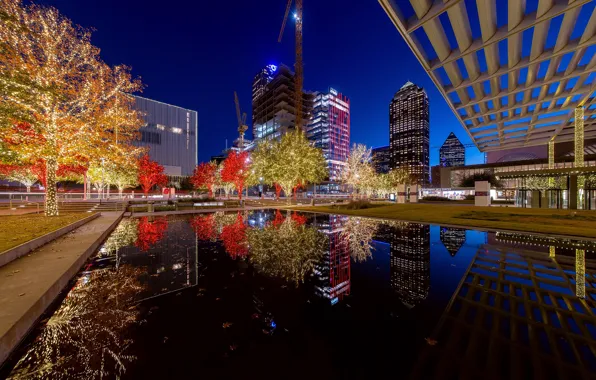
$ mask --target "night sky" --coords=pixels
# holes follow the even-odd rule
[[[233,91],[238,92],[243,112],[251,113],[251,88],[253,76],[265,65],[284,63],[290,66],[294,64],[294,23],[289,19],[282,44],[276,42],[286,5],[286,0],[229,1],[72,0],[44,0],[43,4],[53,5],[77,24],[95,30],[91,41],[101,49],[101,56],[108,64],[127,64],[133,68],[133,74],[141,77],[146,87],[142,96],[198,111],[199,119],[199,162],[219,153],[238,136]],[[426,89],[430,102],[431,165],[438,164],[438,149],[452,130],[465,143],[472,142],[376,0],[304,0],[304,90],[325,90],[331,86],[349,97],[351,104],[351,143],[363,143],[374,147],[388,144],[388,107],[393,95],[408,79]],[[466,164],[483,163],[483,155],[475,148],[468,148],[466,158]]]

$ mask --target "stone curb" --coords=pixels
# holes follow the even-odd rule
[[[88,222],[100,217],[100,213],[96,213],[71,224],[49,233],[7,250],[0,253],[0,267],[4,266],[11,262],[52,241],[66,234]]]
[[[116,227],[123,217],[123,211],[117,219],[90,245],[73,263],[50,287],[16,323],[8,330],[4,336],[0,337],[0,368],[5,361],[27,336],[47,309],[52,305],[75,275],[89,258],[99,247],[107,237]],[[97,213],[95,218],[99,217],[101,213]]]

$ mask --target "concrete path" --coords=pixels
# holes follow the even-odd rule
[[[85,262],[96,250],[102,242],[117,225],[122,216],[123,212],[105,212],[98,218],[84,225],[56,240],[0,268],[0,366],[26,335],[43,313],[52,303]]]

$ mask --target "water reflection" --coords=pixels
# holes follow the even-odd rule
[[[284,218],[279,216],[282,214],[278,211],[273,222],[262,228],[251,228],[247,233],[250,250],[250,261],[258,271],[269,276],[281,278],[297,285],[304,281],[306,275],[311,273],[315,266],[321,259],[325,246],[329,244],[327,237],[315,228],[303,225],[307,220],[302,216],[297,217],[293,214],[289,214]]]
[[[216,371],[261,371],[277,364],[286,369],[320,365],[320,355],[345,358],[349,355],[378,359],[375,368],[355,360],[328,360],[328,378],[344,378],[355,369],[359,377],[382,378],[374,371],[401,369],[413,372],[413,378],[475,378],[491,372],[494,378],[563,378],[569,373],[587,377],[596,369],[595,264],[593,243],[513,233],[489,233],[420,224],[335,215],[305,214],[275,209],[240,212],[123,220],[51,318],[41,327],[10,375],[15,378],[189,377],[205,369],[218,367],[211,377],[232,377]],[[316,350],[310,357],[301,353]]]
[[[13,371],[10,378],[14,379],[79,378],[98,378],[119,377],[126,373],[127,367],[135,358],[129,350],[132,341],[126,332],[138,321],[139,312],[132,302],[143,287],[137,279],[144,272],[143,268],[127,266],[123,266],[117,269],[113,268],[84,272],[57,310],[47,321],[37,337]]]
[[[400,299],[407,307],[411,308],[422,302],[428,297],[430,285],[430,226],[421,224],[411,223],[402,223],[394,227],[390,245],[391,249],[391,285],[399,295]]]

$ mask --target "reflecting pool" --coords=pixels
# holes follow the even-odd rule
[[[244,212],[124,219],[72,283],[70,287],[0,373],[0,378],[24,379],[111,378],[169,379],[250,377],[273,378],[521,378],[589,378],[596,376],[595,242],[502,232],[491,233],[449,227],[333,215],[264,210]]]

